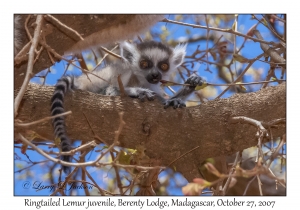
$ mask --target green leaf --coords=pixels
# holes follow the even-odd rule
[[[266,26],[268,26],[268,24],[266,20],[267,19],[263,19],[263,24]]]
[[[57,138],[55,138],[54,142],[57,147],[60,148],[61,140],[58,136]]]
[[[247,90],[245,86],[243,85],[239,85],[240,88],[244,91],[246,91]],[[236,84],[240,84],[242,82],[236,82]]]
[[[130,164],[130,160],[132,156],[131,154],[127,154],[126,152],[122,151],[120,153],[119,159],[118,159],[120,164],[128,165]]]
[[[232,30],[235,31],[236,26],[236,22],[235,20],[232,26]]]
[[[200,87],[198,84],[195,88],[196,91],[199,90],[203,89],[208,86],[207,82],[203,82],[203,83]]]
[[[245,63],[249,62],[249,59],[246,58],[238,54],[233,54],[233,59],[241,63]]]
[[[188,29],[185,30],[186,35],[190,35],[191,33],[192,32]]]

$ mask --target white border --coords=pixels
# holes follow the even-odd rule
[[[200,13],[204,14],[213,13],[224,13],[228,14],[237,13],[287,13],[288,51],[288,93],[287,116],[288,124],[287,128],[288,150],[287,197],[239,197],[236,199],[245,200],[276,200],[276,206],[272,209],[280,209],[288,207],[294,210],[293,206],[299,206],[297,202],[299,198],[297,188],[298,184],[299,166],[297,154],[299,154],[299,139],[296,131],[299,130],[299,101],[297,96],[299,96],[299,64],[295,63],[299,60],[299,55],[297,47],[299,46],[299,16],[298,7],[291,1],[281,1],[277,0],[267,1],[258,0],[246,1],[237,0],[231,1],[218,0],[210,1],[164,1],[160,0],[144,1],[140,0],[130,1],[92,1],[88,2],[80,1],[59,1],[55,0],[49,1],[15,1],[5,1],[5,5],[2,3],[1,19],[1,43],[2,51],[1,56],[2,60],[1,71],[2,72],[1,91],[2,100],[1,109],[1,159],[0,157],[1,165],[1,206],[4,208],[14,209],[15,207],[24,209],[24,197],[13,197],[14,192],[13,173],[13,149],[12,145],[13,139],[13,54],[13,14],[16,13],[109,13],[177,13],[181,14],[190,13]],[[205,197],[199,198],[193,197],[192,200],[215,200],[221,198]],[[124,197],[123,199],[134,200],[139,197]],[[29,197],[38,200],[42,198],[46,199],[49,197]],[[76,197],[76,200],[85,200],[88,198],[82,197]],[[92,197],[91,200],[98,200],[98,197]],[[71,200],[75,200],[73,197],[64,199]],[[163,199],[172,199],[169,197],[163,197]],[[29,209],[36,209],[34,206]]]

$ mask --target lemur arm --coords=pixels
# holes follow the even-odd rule
[[[140,101],[144,102],[146,98],[147,99],[150,101],[154,100],[156,94],[155,93],[155,92],[145,88],[135,87],[125,87],[124,89],[126,94],[130,97],[132,98],[136,98],[140,99]],[[120,91],[119,87],[116,87],[111,85],[107,87],[101,92],[101,94],[106,95],[112,96],[116,96],[120,95]]]
[[[168,99],[163,102],[164,106],[164,108],[169,108],[167,107],[172,106],[174,109],[179,108],[186,107],[185,103],[184,102],[189,95],[194,91],[196,86],[198,85],[201,86],[205,81],[204,79],[196,75],[192,75],[186,80],[185,84],[189,84],[191,86],[184,86],[171,97],[171,99]]]

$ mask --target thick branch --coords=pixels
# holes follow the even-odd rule
[[[69,94],[65,100],[65,111],[72,110],[72,115],[66,116],[67,130],[71,139],[81,139],[87,141],[93,140],[93,133],[84,116],[86,115],[96,135],[103,139],[110,144],[113,143],[115,135],[114,131],[118,129],[119,123],[119,112],[123,110],[126,124],[119,137],[121,146],[134,148],[139,144],[144,144],[147,149],[146,153],[149,157],[161,159],[163,166],[167,166],[175,159],[188,151],[193,151],[180,158],[172,164],[179,171],[189,180],[199,176],[197,168],[201,161],[209,157],[232,154],[238,151],[257,145],[256,128],[247,124],[231,124],[228,119],[232,116],[243,116],[265,122],[286,117],[286,90],[285,83],[275,87],[268,87],[255,93],[237,94],[228,99],[220,99],[204,103],[199,106],[176,110],[170,109],[165,110],[158,101],[141,103],[137,99],[103,96],[79,90]],[[25,94],[19,110],[19,119],[28,122],[40,119],[50,115],[50,99],[53,93],[54,88],[31,84]],[[30,128],[40,135],[50,139],[54,138],[50,120]],[[282,136],[285,132],[285,125],[275,130],[272,130],[273,136]],[[199,148],[191,150],[198,146]]]

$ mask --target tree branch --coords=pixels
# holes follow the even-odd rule
[[[42,24],[42,19],[43,21],[42,15],[37,15],[36,23],[36,27],[34,33],[32,44],[29,51],[29,59],[27,67],[26,75],[21,88],[14,102],[14,116],[16,117],[18,114],[18,109],[27,86],[29,82],[29,81],[33,75],[32,76],[32,71],[34,63],[34,58],[36,47],[37,47],[39,42]]]
[[[141,103],[138,99],[104,96],[80,90],[67,94],[65,101],[65,111],[71,110],[73,114],[66,117],[67,131],[71,139],[79,139],[86,142],[92,140],[96,134],[110,144],[114,142],[115,132],[119,126],[119,112],[124,112],[124,119],[126,123],[119,137],[120,146],[135,149],[137,145],[143,144],[147,149],[146,154],[151,158],[160,159],[163,166],[167,166],[178,157],[198,146],[200,147],[183,156],[172,164],[189,180],[199,176],[197,166],[208,157],[233,154],[246,148],[257,145],[256,128],[247,124],[230,124],[229,119],[233,116],[245,116],[259,121],[266,122],[286,117],[286,90],[285,83],[272,87],[268,87],[255,93],[235,94],[232,98],[209,101],[198,106],[181,109],[164,109],[158,101]],[[31,84],[26,91],[21,105],[19,109],[19,119],[26,122],[40,119],[50,115],[50,100],[55,88]],[[43,122],[35,127],[35,132],[49,139],[54,139],[51,122]],[[277,129],[272,130],[273,136],[282,136],[285,132],[285,123],[278,125]],[[91,128],[84,118],[83,111],[89,120]],[[147,133],[143,128],[144,124],[150,127]],[[16,132],[20,132],[20,128],[16,127]]]

